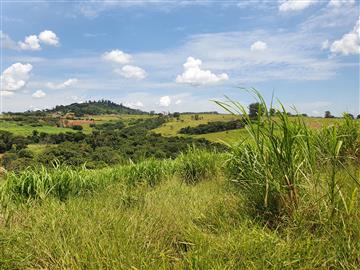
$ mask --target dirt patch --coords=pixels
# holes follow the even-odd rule
[[[83,126],[81,125],[88,124],[93,124],[96,122],[93,120],[64,120],[62,124],[63,124],[64,127]]]

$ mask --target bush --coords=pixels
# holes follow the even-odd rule
[[[50,170],[43,167],[33,169],[29,168],[19,173],[11,173],[7,174],[5,184],[2,188],[2,192],[8,195],[10,200],[15,201],[21,201],[29,199],[43,199],[49,196],[52,196],[61,200],[65,200],[71,195],[77,195],[84,192],[92,190],[101,183],[92,177],[87,177],[83,175],[82,170],[74,170],[65,166],[56,166]]]
[[[76,125],[72,126],[73,131],[74,130],[78,130],[79,131],[83,130],[83,127],[80,125]]]
[[[167,173],[167,169],[162,161],[153,159],[149,159],[142,162],[136,164],[132,164],[123,168],[123,177],[128,185],[133,186],[137,185],[141,183],[147,183],[148,185],[153,187],[159,183]]]
[[[187,152],[180,154],[176,161],[176,168],[177,172],[183,181],[189,184],[194,184],[198,182],[207,178],[211,178],[216,177],[219,173],[219,163],[218,156],[214,153],[204,150],[199,149],[193,146],[189,148]]]
[[[242,128],[244,127],[246,122],[242,120],[232,120],[234,121],[220,122],[222,121],[209,122],[206,124],[201,124],[195,127],[190,127],[190,126],[180,129],[179,133],[182,134],[204,134],[223,131],[238,129]]]

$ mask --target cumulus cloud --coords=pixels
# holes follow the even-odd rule
[[[259,41],[257,41],[253,43],[250,48],[251,51],[263,51],[267,49],[267,44],[265,42]]]
[[[46,93],[41,90],[39,90],[35,91],[32,95],[32,97],[37,98],[42,98],[46,96]]]
[[[62,83],[58,84],[55,84],[50,82],[46,84],[47,87],[51,89],[56,89],[54,90],[63,89],[69,87],[77,83],[78,81],[79,80],[75,78],[71,78],[67,80]]]
[[[141,68],[136,66],[128,65],[126,65],[120,69],[115,69],[114,72],[121,75],[122,76],[129,79],[134,79],[141,80],[147,77],[147,74],[144,69]]]
[[[3,72],[0,79],[1,79],[1,88],[2,96],[9,96],[13,94],[13,92],[21,89],[25,86],[29,79],[31,70],[32,70],[33,66],[30,64],[15,63],[3,71]]]
[[[315,0],[285,0],[284,2],[283,0],[279,7],[279,11],[284,12],[295,11],[299,11],[305,9],[314,4],[318,1]]]
[[[171,100],[170,96],[162,96],[161,98],[160,96],[159,105],[159,106],[163,107],[167,107],[171,105]]]
[[[58,46],[59,44],[59,39],[55,33],[53,31],[49,30],[44,30],[44,31],[40,33],[38,38],[39,38],[40,41],[48,45],[54,46]]]
[[[359,54],[360,52],[360,16],[356,24],[353,29],[353,30],[346,34],[340,39],[333,42],[330,47],[330,51],[333,53],[337,54],[337,53],[345,55],[354,54]]]
[[[137,108],[144,107],[144,105],[141,101],[137,101],[135,102],[126,102],[125,101],[124,106],[132,108]]]
[[[102,56],[104,60],[121,64],[126,64],[130,62],[131,60],[131,55],[127,54],[120,50],[116,49],[109,52],[105,52]]]
[[[329,4],[327,4],[331,7],[339,8],[340,7],[348,5],[353,5],[355,2],[355,0],[330,0]]]
[[[194,85],[200,85],[214,83],[230,79],[226,73],[219,74],[217,75],[213,73],[209,70],[202,70],[201,68],[202,62],[200,59],[196,59],[192,57],[188,57],[186,62],[183,64],[184,70],[184,72],[176,77],[176,82],[179,83],[184,83]]]
[[[23,50],[31,50],[35,51],[37,50],[41,50],[41,43],[53,46],[58,46],[59,44],[59,39],[55,33],[49,30],[45,30],[38,35],[39,36],[35,35],[26,36],[24,41],[19,41],[18,44],[18,49]]]
[[[26,37],[25,38],[24,42],[18,42],[18,44],[21,50],[40,50],[41,48],[38,37],[35,35],[31,35]]]
[[[181,104],[182,100],[179,99],[175,101],[175,103],[176,105]]]

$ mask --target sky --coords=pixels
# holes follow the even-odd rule
[[[193,112],[221,110],[212,100],[224,100],[225,95],[247,105],[255,100],[243,88],[256,88],[270,104],[273,96],[275,104],[278,100],[290,110],[295,107],[299,112],[321,117],[327,109],[337,116],[347,111],[355,115],[360,114],[359,79],[360,33],[359,0],[283,0],[221,1],[158,1],[146,0],[112,1],[108,0],[96,1],[31,1],[1,0],[1,33],[1,111],[21,111],[51,108],[59,104],[67,104],[89,100],[108,99],[127,106],[147,111]]]

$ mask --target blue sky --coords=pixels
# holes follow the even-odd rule
[[[105,1],[2,1],[1,25],[1,97],[2,111],[23,111],[29,109],[51,108],[56,105],[104,98],[143,110],[168,111],[207,111],[220,109],[209,100],[221,99],[226,95],[247,104],[254,100],[238,87],[255,87],[270,101],[272,93],[288,107],[294,106],[301,112],[321,117],[327,109],[337,116],[345,111],[359,115],[359,59],[360,47],[359,24],[359,1],[349,0],[223,1]]]

